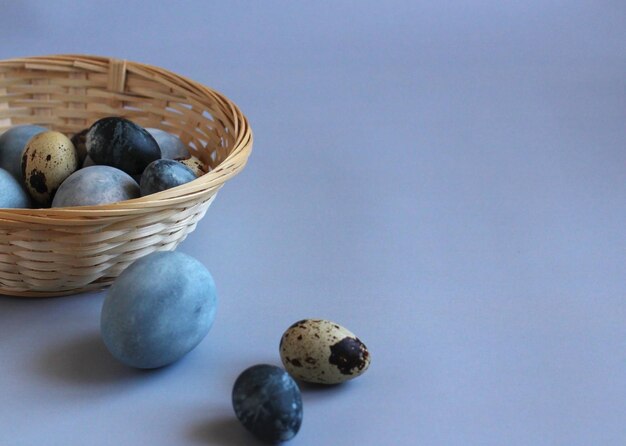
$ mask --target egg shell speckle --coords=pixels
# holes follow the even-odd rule
[[[338,324],[327,320],[315,319],[306,319],[297,322],[287,329],[281,338],[279,350],[281,359],[286,370],[295,378],[307,382],[325,384],[338,384],[359,376],[366,371],[370,363],[370,355],[366,346],[351,332]]]
[[[209,170],[200,159],[192,155],[188,157],[184,158],[178,158],[175,160],[186,166],[193,171],[197,178],[205,174]]]
[[[27,142],[22,155],[22,173],[27,190],[33,199],[40,204],[45,206],[49,205],[56,191],[63,181],[79,168],[78,155],[70,139],[60,132],[52,131],[47,131],[34,136]]]

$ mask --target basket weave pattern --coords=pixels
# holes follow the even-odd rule
[[[156,67],[117,59],[78,55],[64,55],[15,59],[0,61],[0,133],[15,125],[36,124],[70,135],[81,131],[98,119],[108,116],[123,116],[145,127],[156,127],[178,135],[193,154],[211,168],[210,172],[187,184],[148,196],[108,205],[47,209],[0,209],[0,294],[19,296],[50,296],[70,294],[106,287],[133,261],[156,250],[173,250],[196,226],[205,213],[221,186],[244,167],[252,147],[252,135],[248,122],[236,105],[217,92],[186,78]]]

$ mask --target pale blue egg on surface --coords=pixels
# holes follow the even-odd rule
[[[153,162],[146,168],[141,177],[140,184],[141,195],[145,196],[178,186],[186,183],[195,180],[196,176],[194,172],[186,166],[176,161],[172,160],[161,159]]]
[[[22,181],[23,177],[21,168],[22,158],[22,153],[29,139],[38,134],[48,130],[44,127],[33,125],[19,125],[9,129],[0,136],[0,168],[7,170],[18,180]]]
[[[150,254],[134,262],[116,279],[106,295],[101,312],[101,333],[103,341],[113,356],[128,366],[145,369],[162,367],[177,361],[196,347],[208,333],[215,318],[217,299],[214,280],[204,265],[192,257],[176,251],[163,251]]]
[[[108,204],[140,197],[139,186],[136,181],[123,171],[109,166],[92,166],[76,171],[63,182],[57,191],[52,202],[52,207],[86,206]]]
[[[0,168],[0,208],[31,208],[32,205],[30,197],[26,191],[25,191],[20,182],[15,178],[7,170]]]
[[[290,440],[299,432],[303,417],[303,409],[300,389],[295,381],[284,369],[271,365],[261,364],[250,367],[240,374],[234,385],[232,393],[232,404],[237,417],[244,427],[260,440],[273,443]]]
[[[160,129],[154,128],[145,128],[154,138],[158,144],[161,150],[162,159],[167,159],[186,158],[190,156],[189,150],[178,136]]]

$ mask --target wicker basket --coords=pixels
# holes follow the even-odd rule
[[[104,116],[123,116],[145,127],[156,127],[179,135],[192,153],[211,167],[210,172],[187,184],[152,195],[109,205],[46,209],[0,209],[0,294],[19,296],[57,296],[104,288],[133,261],[156,250],[173,250],[193,230],[223,184],[244,167],[252,147],[252,135],[248,122],[237,106],[217,92],[186,78],[156,67],[117,59],[79,55],[59,55],[15,59],[0,61],[0,132],[18,124],[38,124],[69,135],[78,132]]]

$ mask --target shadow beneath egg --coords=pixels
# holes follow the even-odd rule
[[[303,402],[306,404],[316,404],[318,401],[322,403],[326,404],[331,400],[337,398],[342,398],[349,392],[353,391],[359,384],[350,381],[338,384],[317,384],[298,381],[302,396]]]
[[[349,383],[331,384],[322,384],[310,383],[301,381],[297,381],[301,391],[304,393],[312,393],[335,392],[342,391],[349,387]]]
[[[138,379],[151,371],[138,370],[126,366],[114,359],[102,341],[100,335],[96,333],[51,348],[42,356],[40,364],[42,372],[55,379],[73,384],[83,384],[87,385],[100,384],[105,384],[136,379]]]
[[[224,415],[207,419],[191,427],[189,434],[190,439],[197,444],[227,446],[243,446],[266,445],[267,443],[261,442],[254,437],[242,426],[233,413],[232,416]]]

